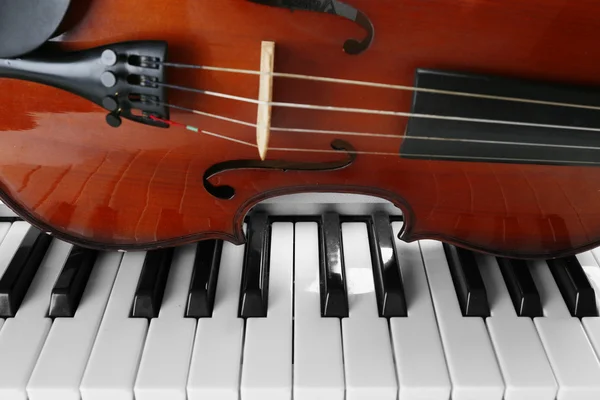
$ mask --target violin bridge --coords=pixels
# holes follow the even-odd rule
[[[271,106],[273,86],[274,58],[275,52],[275,42],[263,41],[261,48],[261,73],[260,77],[258,114],[257,115],[257,144],[261,160],[265,160],[267,154],[270,136],[272,106]]]

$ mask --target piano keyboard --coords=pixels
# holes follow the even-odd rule
[[[372,218],[348,217],[325,211],[318,219],[273,217],[258,211],[246,220],[247,246],[211,241],[152,252],[94,252],[48,237],[17,218],[0,217],[0,289],[0,399],[65,400],[244,399],[347,400],[372,399],[490,399],[598,399],[600,395],[600,321],[597,308],[600,280],[599,249],[551,262],[525,262],[480,255],[428,240],[407,244],[396,239],[403,224],[378,211]]]

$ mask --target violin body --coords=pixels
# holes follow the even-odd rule
[[[339,192],[372,195],[391,201],[403,211],[406,223],[400,238],[407,241],[430,238],[497,255],[524,258],[564,256],[600,245],[600,168],[596,166],[401,158],[400,151],[409,119],[405,117],[273,107],[272,126],[313,130],[372,132],[395,137],[341,136],[301,132],[271,132],[270,148],[331,150],[334,140],[342,140],[357,151],[350,163],[346,153],[269,150],[266,162],[324,165],[337,162],[344,167],[306,170],[234,167],[206,177],[210,167],[237,160],[261,162],[256,148],[175,127],[156,127],[125,120],[117,129],[105,124],[105,109],[74,94],[47,85],[15,79],[0,79],[0,198],[25,219],[60,238],[87,247],[106,249],[150,249],[215,238],[242,244],[244,215],[257,203],[276,196],[305,192]],[[260,69],[262,40],[275,42],[275,71],[413,86],[418,68],[439,69],[531,79],[592,87],[599,83],[600,48],[596,45],[600,30],[600,4],[591,1],[537,0],[496,2],[481,0],[346,0],[370,18],[376,32],[369,48],[358,55],[342,51],[345,40],[365,34],[359,26],[344,18],[308,11],[291,11],[240,0],[206,0],[125,2],[118,0],[89,0],[79,21],[54,44],[67,52],[124,41],[159,40],[168,42],[168,60],[172,62],[254,70]],[[411,111],[414,92],[295,79],[274,79],[272,101],[354,108]],[[172,68],[166,71],[168,83],[258,99],[258,76],[214,71]],[[185,91],[168,90],[168,103],[242,121],[257,122],[257,105]],[[255,141],[256,129],[171,108],[171,120],[244,141]],[[226,185],[236,190],[232,198],[221,198],[206,189],[205,178],[215,187]]]

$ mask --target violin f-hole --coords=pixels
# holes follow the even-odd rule
[[[354,22],[363,28],[368,33],[362,40],[352,39],[348,39],[344,44],[343,48],[346,53],[353,55],[357,55],[363,52],[369,48],[373,42],[375,30],[373,25],[369,18],[361,11],[345,3],[335,0],[249,0],[255,3],[275,7],[286,8],[292,10],[299,10],[317,12],[336,15],[347,19]]]
[[[208,193],[219,199],[226,200],[231,200],[235,195],[235,189],[229,185],[215,186],[208,181],[215,176],[224,172],[236,170],[278,170],[282,172],[293,171],[304,171],[321,172],[334,171],[346,168],[352,164],[356,158],[356,151],[350,143],[338,139],[332,142],[331,147],[335,150],[347,152],[347,158],[342,160],[329,162],[311,163],[291,162],[283,160],[270,160],[266,161],[254,160],[233,160],[215,164],[206,170],[203,177],[203,184]]]

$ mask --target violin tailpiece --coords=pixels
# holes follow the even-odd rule
[[[165,82],[164,62],[167,54],[167,43],[163,41],[132,41],[111,44],[82,51],[40,56],[32,55],[15,59],[0,59],[0,76],[34,82],[62,89],[91,101],[107,110],[106,122],[113,127],[121,126],[121,118],[148,125],[166,128],[170,125],[149,117],[153,116],[168,120],[169,114],[166,104],[166,88],[160,84]]]

